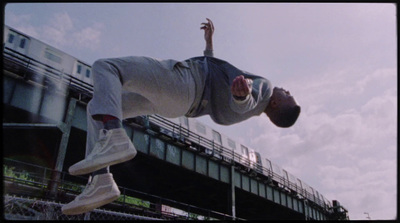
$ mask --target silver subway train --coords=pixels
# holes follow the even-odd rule
[[[139,117],[146,121],[148,127],[162,135],[173,139],[187,146],[191,149],[196,150],[215,159],[234,164],[242,171],[246,171],[260,178],[264,178],[270,183],[299,196],[315,203],[323,207],[327,210],[332,207],[332,203],[316,190],[308,185],[267,158],[262,158],[260,153],[211,128],[195,119],[184,117],[169,119],[156,115]],[[68,88],[73,88],[78,91],[87,92],[91,95],[93,90],[92,74],[90,65],[47,44],[6,25],[4,26],[3,51],[4,64],[14,69],[21,67],[28,67],[28,72],[23,72],[29,74],[26,78],[39,83],[53,85],[56,87],[62,86],[59,83],[67,84]]]
[[[91,71],[91,66],[84,62],[72,56],[45,43],[8,26],[4,24],[3,43],[3,56],[4,60],[11,58],[18,59],[16,64],[9,63],[5,64],[14,68],[22,67],[25,68],[24,73],[26,79],[31,79],[36,82],[58,88],[64,87],[67,85],[82,91],[91,91],[93,83]],[[64,85],[59,84],[64,82]]]

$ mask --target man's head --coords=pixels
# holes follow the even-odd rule
[[[296,121],[300,113],[301,108],[290,94],[290,92],[283,89],[284,88],[279,88],[275,87],[272,94],[268,105],[265,111],[267,115],[274,124],[279,127],[284,127],[286,128],[292,126]]]

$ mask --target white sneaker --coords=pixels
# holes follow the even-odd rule
[[[91,153],[83,160],[73,165],[69,169],[69,173],[72,175],[82,175],[87,174],[106,167],[112,165],[124,162],[134,158],[137,152],[132,143],[130,139],[123,128],[119,128],[117,129],[107,130],[103,129],[100,131],[100,135],[99,140],[95,145]]]
[[[117,185],[113,179],[113,176],[110,172],[105,174],[95,175],[90,183],[86,187],[83,192],[79,195],[71,202],[63,206],[61,210],[63,214],[68,215],[76,215],[88,212],[94,209],[109,203],[115,200],[120,196],[120,192]]]

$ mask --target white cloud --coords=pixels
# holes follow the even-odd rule
[[[100,44],[101,32],[103,25],[98,23],[97,23],[92,27],[87,27],[77,32],[72,35],[73,39],[78,45],[82,46],[86,46],[91,49],[94,50]]]
[[[61,12],[57,13],[54,13],[50,19],[46,23],[36,26],[30,25],[29,20],[33,18],[34,16],[30,14],[22,15],[16,15],[12,13],[9,13],[7,18],[9,22],[9,25],[48,44],[60,49],[68,49],[72,47],[94,50],[100,46],[102,33],[104,27],[103,24],[95,22],[90,25],[81,27],[76,26],[75,22],[67,12]]]
[[[12,12],[7,12],[7,17],[6,17],[8,21],[6,24],[22,32],[30,35],[36,38],[40,37],[39,36],[39,31],[35,27],[31,25],[29,21],[31,21],[32,17],[32,15],[30,14],[23,14],[17,15]]]
[[[365,75],[363,78],[356,82],[356,91],[355,93],[361,94],[368,90],[368,87],[372,85],[373,87],[377,88],[381,88],[385,86],[389,86],[396,83],[392,83],[392,81],[396,79],[396,71],[393,69],[378,69],[369,75]]]
[[[54,14],[54,19],[48,24],[42,27],[46,35],[42,37],[49,39],[50,42],[53,42],[61,47],[73,47],[86,48],[94,50],[99,46],[102,32],[103,25],[99,23],[95,23],[90,26],[85,27],[81,28],[77,28],[74,24],[72,19],[68,14],[64,12],[65,13],[58,13]]]
[[[29,14],[23,14],[17,15],[12,12],[7,12],[8,25],[12,25],[25,24],[29,23],[29,22],[33,16]]]
[[[265,157],[269,158],[319,191],[329,199],[338,199],[349,211],[351,219],[364,219],[363,213],[358,210],[362,207],[374,215],[372,217],[384,219],[389,214],[395,217],[396,203],[396,174],[397,106],[396,69],[376,69],[378,70],[363,73],[359,72],[353,73],[345,70],[302,80],[296,80],[288,84],[294,92],[300,92],[294,96],[301,98],[302,112],[297,123],[291,129],[278,129],[270,125],[257,125],[262,133],[252,139],[251,144]],[[348,104],[339,103],[348,100]]]
[[[334,197],[339,199],[339,200],[349,211],[351,219],[363,219],[363,212],[359,211],[361,206],[365,212],[366,211],[373,214],[374,219],[385,219],[385,215],[387,216],[388,209],[393,217],[396,209],[396,186],[394,182],[396,178],[396,162],[393,160],[381,160],[373,158],[361,159],[354,159],[354,165],[350,167],[324,166],[320,167],[318,175],[322,180],[321,185],[328,193],[329,197]]]
[[[38,37],[44,41],[44,42],[48,42],[49,44],[59,48],[59,47],[63,46],[67,44],[65,35],[66,35],[64,31],[50,26],[45,26],[40,29],[43,31],[41,37]]]
[[[73,22],[68,13],[64,12],[60,13],[55,13],[53,17],[54,18],[50,20],[49,25],[50,26],[59,30],[65,33],[73,30],[74,28]]]

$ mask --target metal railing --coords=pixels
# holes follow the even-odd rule
[[[150,123],[154,123],[159,129],[155,132],[161,133],[167,136],[171,137],[171,139],[190,144],[198,151],[203,152],[220,160],[233,164],[237,164],[244,165],[247,169],[247,171],[260,174],[269,179],[277,182],[282,189],[285,189],[291,192],[295,192],[304,199],[307,199],[319,205],[325,209],[329,209],[329,204],[327,204],[322,200],[309,192],[304,188],[299,187],[296,183],[289,180],[259,164],[259,163],[254,162],[247,158],[243,158],[240,154],[236,153],[231,149],[229,149],[211,140],[197,134],[180,125],[158,115],[150,115],[143,118],[148,118]]]

